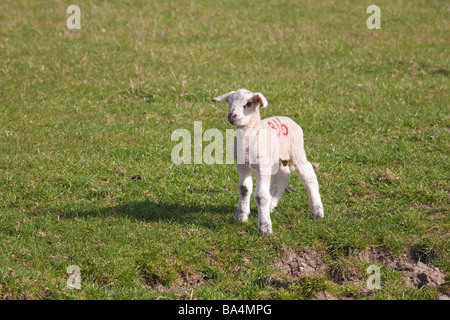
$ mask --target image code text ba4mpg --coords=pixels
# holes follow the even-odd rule
[[[185,306],[179,307],[178,312],[179,315],[203,315],[208,318],[212,313],[216,313],[224,315],[270,315],[272,310],[271,309],[271,305],[244,305],[246,304],[239,305],[228,305],[224,304],[221,308],[217,308],[204,306],[190,306],[186,303]]]

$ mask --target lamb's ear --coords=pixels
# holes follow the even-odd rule
[[[216,97],[211,99],[211,101],[216,102],[228,102],[229,97],[236,91],[232,91],[230,92],[225,94],[221,96]]]
[[[261,105],[259,106],[263,108],[267,107],[268,103],[267,99],[260,93],[255,93],[253,97],[253,102],[257,102]]]

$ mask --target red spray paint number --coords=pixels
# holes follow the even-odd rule
[[[281,133],[285,136],[289,135],[288,134],[288,129],[286,125],[282,123],[281,122],[278,118],[275,118],[273,121],[275,122],[276,126],[271,122],[269,120],[268,124],[272,129],[276,130],[276,133],[278,137],[282,134]]]

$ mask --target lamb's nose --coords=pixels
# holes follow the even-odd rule
[[[235,119],[236,121],[237,115],[235,114],[229,114],[228,116],[228,120],[230,123],[234,125],[235,123]]]

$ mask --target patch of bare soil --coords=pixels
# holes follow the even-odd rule
[[[152,289],[162,292],[178,292],[177,299],[182,300],[188,300],[192,298],[193,289],[198,286],[203,285],[206,281],[202,276],[194,274],[189,274],[189,275],[181,273],[179,279],[172,284],[165,286],[158,282],[151,285]]]
[[[361,261],[387,267],[394,270],[401,271],[406,285],[413,286],[420,288],[426,286],[433,287],[442,285],[445,281],[445,273],[437,268],[417,261],[413,252],[402,256],[393,256],[386,248],[378,247],[370,247],[368,250],[354,254],[341,262],[337,260],[333,261],[324,260],[325,254],[308,247],[306,247],[298,251],[288,248],[283,251],[272,263],[272,267],[282,276],[275,274],[265,279],[269,285],[277,287],[286,287],[303,277],[308,276],[326,276],[331,280],[337,283],[342,284],[351,282],[361,288],[360,292],[356,294],[353,298],[360,296],[366,296],[372,294],[365,286],[365,282],[368,276],[362,273],[357,267],[358,263],[348,263],[353,260],[354,262]],[[317,292],[316,299],[328,300],[339,299],[345,299],[345,297],[335,297],[325,291]],[[442,294],[441,300],[447,298],[447,295]]]
[[[351,300],[351,298],[345,297],[338,297],[334,296],[328,292],[326,291],[318,291],[320,292],[316,292],[316,297],[310,300]]]
[[[311,299],[312,300],[338,300],[338,298],[332,295],[326,291],[319,291],[321,292],[317,292],[315,298]]]
[[[450,296],[446,294],[440,293],[438,296],[438,300],[450,300]]]
[[[216,256],[213,251],[209,250],[206,250],[204,251],[207,258],[207,260],[211,266],[216,266],[217,264],[217,260],[218,260]]]
[[[325,275],[326,266],[323,261],[321,254],[311,248],[307,247],[301,250],[300,252],[296,252],[291,249],[287,249],[282,255],[274,260],[273,263],[274,268],[280,271],[284,274],[295,278],[299,278],[304,276]]]
[[[179,272],[179,278],[170,284],[163,284],[161,280],[156,275],[152,274],[145,276],[145,285],[153,289],[164,292],[172,291],[176,291],[184,288],[183,293],[187,289],[192,289],[198,286],[202,285],[208,281],[204,277],[198,274],[192,272],[188,270],[183,270]]]
[[[275,274],[264,278],[264,282],[271,286],[279,288],[286,288],[299,279],[306,276],[311,276],[324,275],[325,273],[326,265],[322,258],[323,254],[309,247],[306,247],[297,252],[289,248],[285,248],[279,256],[272,261],[271,265],[273,269],[277,271]]]
[[[272,275],[264,280],[271,286],[287,288],[291,284],[303,277],[326,276],[330,276],[330,263],[324,259],[326,253],[318,251],[310,247],[306,247],[297,252],[289,248],[283,250],[283,251],[272,263],[273,268],[283,275],[282,276]],[[347,300],[358,297],[364,294],[365,290],[351,297],[336,297],[325,291],[317,291],[313,300]],[[339,268],[339,272],[332,275],[333,280],[339,279],[341,281],[350,280],[353,274],[352,272],[348,273],[348,269]]]
[[[439,286],[445,282],[445,273],[439,269],[421,262],[417,262],[412,252],[406,255],[395,257],[390,254],[385,248],[375,247],[371,247],[362,258],[367,261],[374,262],[375,264],[384,265],[395,270],[402,271],[406,285],[415,286],[421,288],[425,286],[432,287]]]

